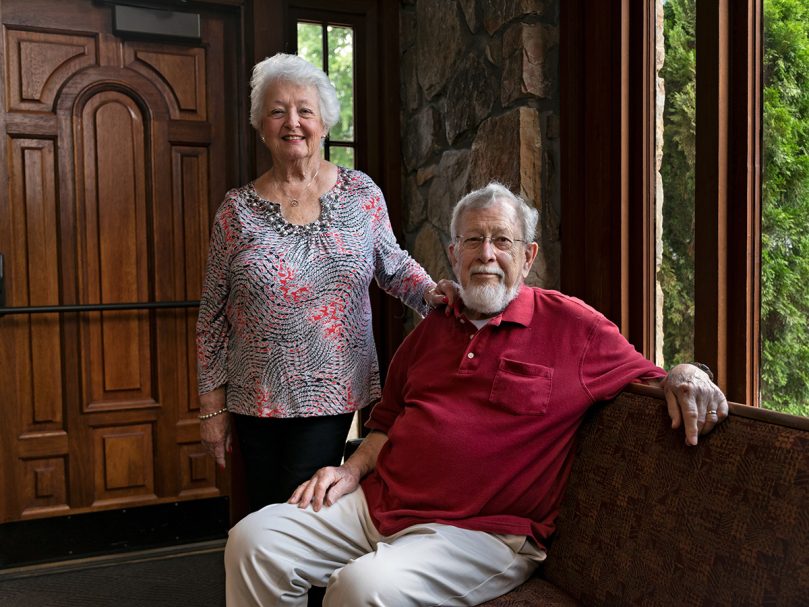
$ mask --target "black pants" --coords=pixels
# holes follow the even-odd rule
[[[260,418],[242,415],[234,415],[238,440],[245,466],[245,479],[250,511],[255,511],[269,504],[286,502],[296,487],[313,475],[316,470],[324,466],[340,466],[346,440],[353,417],[353,412],[331,416],[288,418]]]

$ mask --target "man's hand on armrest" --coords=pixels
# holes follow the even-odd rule
[[[703,370],[691,364],[680,364],[673,368],[662,382],[673,430],[684,425],[686,444],[697,445],[699,435],[708,433],[727,417],[729,408],[725,395]]]
[[[373,431],[366,437],[353,455],[342,465],[338,467],[325,467],[318,470],[312,478],[298,486],[287,503],[296,504],[301,508],[306,508],[311,504],[314,511],[319,511],[323,505],[329,506],[333,504],[341,497],[356,490],[361,479],[374,469],[379,452],[387,440],[387,435],[378,431]]]

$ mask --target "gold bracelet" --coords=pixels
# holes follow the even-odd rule
[[[224,407],[219,410],[209,413],[200,415],[197,417],[201,420],[206,420],[227,412],[228,411],[227,407]]]

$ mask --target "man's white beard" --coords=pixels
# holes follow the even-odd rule
[[[502,282],[494,284],[472,285],[466,289],[462,284],[459,289],[460,295],[466,307],[474,311],[487,316],[495,315],[504,310],[509,303],[516,297],[520,289],[520,282],[516,283],[508,290]]]

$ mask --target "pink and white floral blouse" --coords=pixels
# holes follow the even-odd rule
[[[278,204],[260,198],[252,183],[230,191],[215,215],[197,325],[198,388],[201,395],[225,385],[229,411],[258,417],[297,417],[331,415],[354,411],[376,401],[380,395],[379,369],[372,331],[369,285],[373,277],[384,290],[424,315],[427,310],[422,294],[434,283],[419,264],[398,246],[390,224],[382,192],[366,173],[339,167],[336,184],[321,199],[321,215],[317,221],[304,225],[289,224],[282,216]]]

